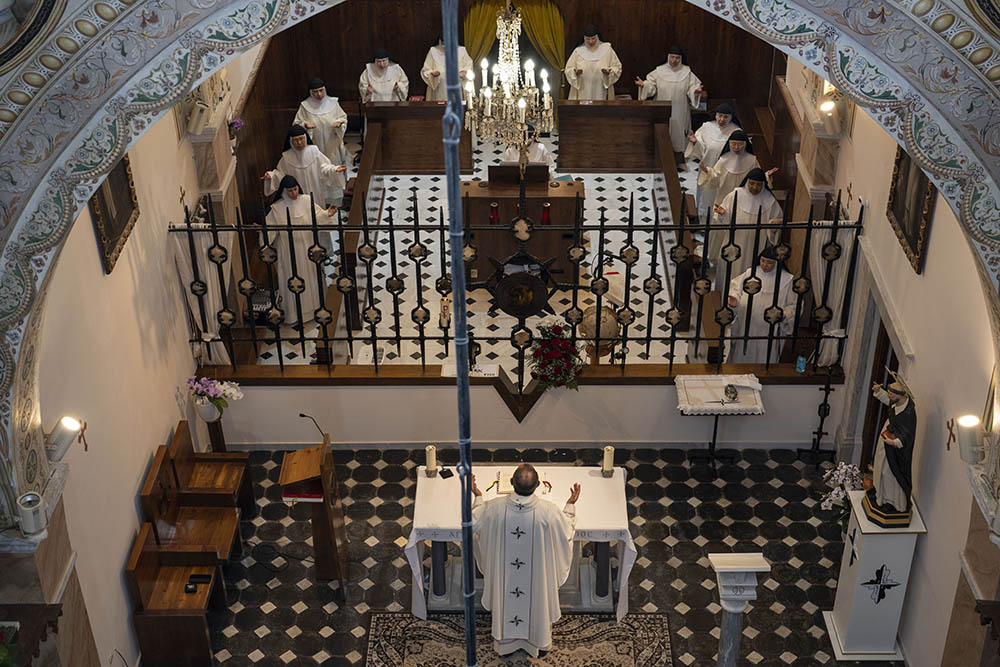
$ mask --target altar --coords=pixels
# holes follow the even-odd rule
[[[576,506],[576,523],[573,564],[568,580],[560,589],[560,602],[563,610],[582,611],[615,611],[619,621],[628,613],[628,579],[637,554],[629,529],[625,492],[625,469],[616,467],[611,478],[604,478],[599,467],[557,466],[536,465],[541,478],[553,485],[551,492],[543,493],[544,483],[536,492],[543,500],[554,502],[561,509],[568,498],[573,483],[580,483],[581,493]],[[426,620],[428,610],[462,610],[461,560],[457,558],[447,560],[447,543],[461,541],[460,481],[457,474],[447,478],[426,476],[426,467],[417,468],[417,483],[412,531],[404,551],[413,573],[412,614]],[[498,497],[497,487],[485,490],[499,473],[511,475],[518,463],[503,465],[475,465],[473,470],[486,502]],[[619,570],[617,585],[619,596],[617,607],[613,606],[611,590],[598,596],[599,580],[609,576],[608,552],[611,541],[616,541]],[[432,567],[439,577],[431,576],[430,600],[425,592],[423,558],[425,540],[433,542]],[[594,542],[595,558],[581,558],[581,547],[584,542]],[[477,578],[477,598],[481,594],[482,580]]]

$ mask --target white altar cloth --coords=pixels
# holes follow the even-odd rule
[[[683,415],[759,415],[765,412],[761,397],[759,380],[752,374],[746,375],[678,375],[675,379],[678,398],[678,408]],[[726,384],[732,384],[737,387],[738,395],[735,401],[725,400],[724,389]]]
[[[540,498],[554,503],[561,509],[569,497],[571,484],[579,482],[582,492],[577,503],[574,541],[618,542],[617,554],[619,563],[617,619],[621,620],[628,612],[628,578],[637,556],[636,548],[630,533],[626,506],[624,469],[615,467],[613,477],[603,478],[599,467],[559,466],[537,465],[544,479],[553,485],[551,493],[543,493],[543,484],[536,492]],[[412,531],[404,551],[413,573],[412,598],[412,614],[426,620],[427,612],[423,580],[423,548],[424,540],[461,542],[461,489],[458,473],[447,479],[426,476],[424,465],[417,468],[417,483]],[[497,487],[484,491],[496,478],[498,470],[512,474],[517,462],[504,465],[473,465],[473,471],[486,502],[497,497]]]

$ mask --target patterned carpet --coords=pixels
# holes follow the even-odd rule
[[[612,615],[566,614],[553,627],[553,649],[546,655],[535,660],[522,651],[503,657],[494,652],[490,635],[490,615],[477,614],[477,662],[482,667],[598,667],[672,667],[668,616],[664,614],[643,614],[626,616],[621,623],[616,623]],[[372,613],[366,667],[452,667],[465,663],[464,621],[461,614],[432,615],[426,622],[405,613]]]

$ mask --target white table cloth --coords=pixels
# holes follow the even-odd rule
[[[554,502],[561,510],[569,496],[572,483],[580,483],[581,494],[576,506],[576,526],[574,541],[618,542],[617,554],[619,564],[617,617],[619,621],[628,613],[628,577],[638,554],[630,533],[626,506],[624,469],[616,468],[612,477],[604,479],[599,467],[557,466],[537,465],[537,469],[552,486],[551,493],[543,493],[543,484],[536,492],[543,500]],[[461,541],[461,489],[458,473],[448,479],[426,476],[424,465],[417,468],[417,483],[412,531],[404,551],[413,573],[412,598],[412,614],[426,620],[427,612],[423,581],[423,541]],[[479,488],[483,489],[485,502],[498,497],[496,485],[489,491],[484,490],[496,479],[498,470],[511,475],[517,463],[503,465],[473,465]]]
[[[765,413],[760,393],[761,386],[758,379],[752,374],[747,375],[678,375],[675,380],[678,397],[678,408],[683,415],[759,415]],[[738,395],[734,402],[725,398],[724,389],[727,384],[732,384],[737,387]]]

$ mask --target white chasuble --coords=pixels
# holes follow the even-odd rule
[[[295,200],[282,198],[275,202],[267,216],[268,232],[268,241],[276,251],[278,259],[274,266],[274,278],[276,282],[276,291],[281,300],[280,307],[284,312],[284,323],[295,324],[299,322],[299,309],[302,314],[302,320],[306,322],[315,319],[314,311],[320,307],[319,289],[326,293],[326,279],[325,272],[321,283],[317,279],[316,264],[309,259],[309,249],[314,243],[313,234],[298,230],[292,232],[290,242],[287,227],[290,221],[293,226],[308,228],[312,226],[312,216],[314,211],[317,224],[329,224],[331,220],[327,211],[315,204],[311,210],[309,195],[300,195]],[[325,248],[328,254],[332,252],[329,232],[319,231],[320,245]],[[293,285],[302,285],[297,307]],[[278,225],[286,229],[277,229]]]
[[[308,122],[315,127],[306,130],[313,142],[319,149],[333,164],[340,165],[346,163],[346,155],[344,149],[343,138],[347,123],[347,115],[340,105],[337,97],[324,96],[322,100],[317,100],[311,96],[302,101],[293,123],[305,127]]]
[[[400,66],[395,63],[390,63],[384,71],[380,72],[377,66],[373,63],[368,63],[359,80],[359,91],[363,102],[382,101],[406,101],[408,92],[408,79]],[[369,85],[373,88],[373,92],[368,91]]]
[[[429,49],[421,70],[421,77],[427,85],[425,100],[430,101],[447,100],[445,56],[443,46],[434,46]],[[459,45],[457,59],[459,72],[463,71],[472,72],[474,65],[464,46]],[[460,73],[459,83],[464,86],[464,81]],[[433,71],[439,72],[438,76],[431,75]]]
[[[513,494],[484,503],[481,497],[476,497],[473,508],[473,528],[477,541],[476,552],[479,565],[484,574],[483,607],[491,611],[494,646],[499,654],[506,655],[520,649],[537,658],[539,650],[551,649],[551,625],[561,617],[558,589],[566,581],[571,568],[573,551],[572,544],[575,522],[575,506],[567,504],[562,511],[553,503],[533,495],[528,497]]]
[[[659,66],[647,75],[642,91],[644,98],[654,98],[659,101],[671,101],[671,112],[669,125],[672,144],[674,152],[684,152],[688,143],[687,137],[691,129],[691,108],[697,108],[700,101],[700,95],[694,91],[701,86],[701,81],[690,69],[687,65],[681,65],[675,69],[666,64]]]
[[[600,42],[593,50],[584,44],[576,47],[566,62],[564,72],[570,87],[569,100],[614,100],[614,84],[621,75],[622,65],[617,55],[609,42]],[[601,70],[610,69],[607,75]],[[576,74],[577,69],[582,70],[581,74]]]
[[[277,191],[284,176],[291,175],[298,181],[301,193],[305,195],[313,194],[317,204],[324,206],[329,205],[340,206],[345,184],[344,173],[336,171],[337,166],[314,145],[307,145],[304,150],[289,149],[283,152],[276,168],[270,171],[270,179],[265,181],[265,194],[269,195]]]

